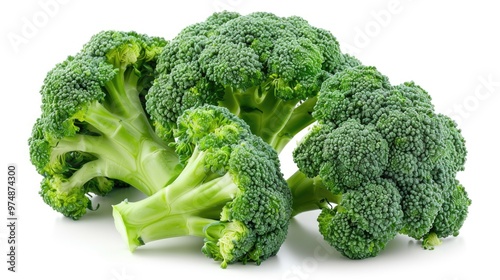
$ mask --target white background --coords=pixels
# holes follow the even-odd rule
[[[2,1],[0,5],[1,87],[1,120],[0,210],[0,279],[104,279],[108,280],[200,278],[243,279],[317,279],[321,277],[346,280],[357,279],[423,279],[442,280],[499,279],[498,256],[500,249],[498,238],[499,159],[498,134],[500,99],[499,10],[494,1],[438,1],[381,0],[373,1],[252,1],[235,0],[129,1],[26,0],[22,1]],[[156,242],[140,248],[133,254],[129,252],[114,227],[109,206],[127,197],[138,198],[137,193],[127,190],[99,201],[101,208],[78,221],[67,220],[44,204],[38,194],[40,177],[29,162],[27,141],[34,121],[40,113],[39,89],[47,71],[67,56],[76,53],[92,34],[108,29],[131,30],[171,39],[184,26],[203,20],[212,13],[224,9],[245,13],[256,11],[270,11],[282,16],[299,15],[312,24],[329,30],[338,38],[343,50],[355,55],[366,65],[374,65],[395,84],[413,79],[431,94],[438,111],[453,116],[463,130],[469,152],[466,171],[458,175],[473,201],[468,218],[458,237],[447,239],[433,251],[422,250],[419,243],[400,235],[376,258],[355,261],[346,259],[325,244],[316,229],[316,212],[299,215],[291,223],[288,237],[279,254],[260,265],[231,265],[225,270],[199,252],[203,241],[189,237]],[[17,273],[7,272],[7,222],[6,173],[8,164],[16,164],[18,171],[18,260]],[[288,157],[283,156],[283,172],[289,176],[295,168]]]

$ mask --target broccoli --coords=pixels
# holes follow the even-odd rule
[[[455,122],[448,117],[435,112],[429,94],[413,82],[392,86],[387,77],[379,73],[375,67],[358,65],[338,72],[323,83],[312,115],[318,120],[292,153],[299,170],[287,180],[294,196],[293,215],[313,209],[322,209],[318,219],[320,232],[329,243],[345,256],[355,259],[377,256],[388,242],[400,233],[421,241],[424,248],[431,249],[440,242],[440,238],[457,235],[467,215],[467,209],[471,202],[464,188],[456,178],[457,173],[463,170],[467,153],[464,140]],[[337,204],[331,208],[330,203]]]
[[[291,217],[306,211],[321,210],[318,219],[319,231],[327,242],[348,258],[359,259],[377,256],[398,233],[420,241],[425,249],[432,249],[446,237],[457,236],[467,217],[471,200],[456,175],[464,169],[467,151],[460,129],[452,119],[436,112],[430,95],[413,81],[394,85],[373,66],[365,66],[355,57],[342,53],[335,37],[328,31],[313,26],[299,16],[280,17],[271,13],[257,12],[246,15],[226,11],[213,14],[204,21],[188,26],[170,41],[134,32],[104,31],[93,36],[77,54],[68,57],[48,72],[41,89],[41,115],[35,122],[28,142],[31,162],[42,177],[39,192],[45,203],[64,215],[76,220],[100,205],[92,205],[91,195],[105,195],[117,188],[131,186],[145,194],[147,198],[134,202],[126,200],[113,207],[114,224],[132,251],[146,243],[161,239],[189,235],[204,238],[202,253],[226,266],[235,262],[254,262],[258,264],[277,253],[285,239]],[[289,142],[302,131],[308,132],[292,153],[298,169],[287,181],[283,177],[278,156]]]
[[[110,192],[114,187],[131,185],[147,195],[151,195],[175,179],[180,170],[179,159],[173,148],[168,146],[168,142],[156,135],[149,116],[144,110],[146,94],[153,81],[156,60],[166,41],[158,37],[151,37],[133,32],[104,31],[95,35],[85,44],[80,52],[58,64],[48,72],[41,90],[42,102],[41,115],[35,122],[29,142],[31,161],[43,178],[41,184],[40,194],[45,202],[59,212],[74,219],[78,219],[85,214],[87,209],[94,209],[89,196],[93,194],[104,195]]]
[[[113,214],[117,228],[126,241],[131,251],[144,244],[156,240],[186,235],[202,237],[204,241],[202,252],[209,257],[221,262],[223,268],[232,263],[253,261],[258,264],[277,253],[286,236],[292,209],[291,193],[281,172],[278,154],[260,138],[252,134],[248,125],[225,108],[211,105],[205,105],[185,110],[178,120],[174,135],[176,139],[175,148],[180,157],[183,169],[180,175],[169,185],[151,196],[136,202],[125,201],[113,207]]]
[[[215,13],[204,21],[187,27],[167,44],[158,58],[157,76],[147,96],[146,109],[152,115],[157,133],[169,139],[177,119],[187,108],[208,104],[225,107],[248,123],[253,133],[262,138],[279,153],[295,135],[315,121],[311,114],[317,99],[317,94],[324,80],[341,69],[359,63],[355,58],[342,55],[337,40],[330,32],[312,26],[302,18],[295,16],[284,18],[270,13],[258,12],[242,15],[232,12]]]

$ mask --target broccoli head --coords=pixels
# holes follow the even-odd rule
[[[231,263],[252,261],[258,264],[277,253],[286,236],[292,209],[292,203],[290,191],[279,168],[279,160],[276,152],[260,138],[252,134],[247,124],[229,112],[226,108],[210,105],[188,109],[179,117],[174,135],[178,141],[174,144],[184,168],[180,175],[168,186],[149,197],[136,202],[125,201],[112,207],[116,226],[132,251],[139,246],[155,240],[186,235],[204,237],[203,253],[209,257],[222,262],[220,266],[225,267]]]
[[[318,124],[313,128],[311,133],[306,136],[294,151],[294,158],[299,168],[298,174],[303,173],[313,179],[309,183],[307,179],[297,180],[299,175],[292,176],[288,181],[294,195],[300,190],[304,196],[309,198],[309,203],[313,204],[316,198],[316,204],[322,211],[318,218],[320,231],[326,240],[335,248],[344,255],[350,258],[359,259],[377,255],[394,236],[401,230],[403,219],[400,194],[394,183],[381,177],[388,163],[389,148],[386,141],[373,125],[361,125],[358,120],[351,119],[341,124],[336,130],[331,124]],[[303,197],[294,203],[294,214],[298,214],[306,209],[302,204]],[[336,207],[331,208],[329,203],[335,203]],[[311,165],[311,158],[316,158],[315,162]]]
[[[464,139],[455,122],[445,115],[436,113],[429,94],[413,82],[393,86],[386,77],[370,66],[354,65],[335,74],[323,83],[313,114],[318,121],[298,145],[293,154],[299,170],[288,181],[293,195],[302,195],[294,205],[294,215],[315,208],[323,209],[319,218],[320,230],[326,240],[343,254],[351,258],[363,258],[376,255],[398,232],[422,241],[424,248],[430,249],[439,242],[439,238],[457,235],[467,216],[467,209],[471,202],[464,188],[456,179],[457,172],[463,170],[467,153]],[[366,215],[371,217],[373,223],[386,226],[383,230],[369,225]],[[383,237],[369,230],[384,232]],[[337,204],[333,209],[326,200]]]
[[[338,204],[333,208],[324,208],[318,217],[320,233],[324,236],[325,240],[342,254],[353,259],[361,259],[378,255],[385,247],[388,241],[393,239],[401,228],[403,213],[401,207],[401,197],[395,185],[390,180],[378,179],[380,180],[367,181],[361,188],[350,190],[344,192]]]
[[[311,26],[307,21],[298,17],[279,17],[271,13],[257,12],[246,15],[241,15],[231,12],[222,12],[214,14],[204,21],[185,28],[165,46],[158,60],[157,77],[147,96],[147,109],[154,120],[156,129],[167,138],[175,127],[177,117],[188,108],[208,104],[223,106],[248,123],[253,133],[261,137],[279,152],[295,134],[315,121],[311,114],[321,84],[327,77],[347,65],[347,59],[341,54],[337,40],[328,31]],[[349,59],[350,64],[355,64],[355,59]]]
[[[157,56],[166,43],[163,39],[139,34],[132,32],[104,31],[93,36],[80,52],[60,63],[48,72],[41,90],[42,102],[41,115],[35,122],[29,142],[31,161],[43,178],[40,193],[46,203],[66,216],[77,219],[86,213],[86,209],[94,209],[88,196],[92,194],[104,195],[112,190],[114,185],[130,185],[149,195],[160,189],[175,178],[179,171],[179,160],[174,150],[167,143],[155,134],[148,116],[144,109],[145,95],[152,83]]]

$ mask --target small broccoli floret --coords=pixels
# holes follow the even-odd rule
[[[377,117],[380,113],[380,109],[385,106],[384,102],[385,91],[376,91],[380,89],[390,89],[390,84],[388,78],[377,71],[375,67],[365,66],[360,65],[352,68],[347,68],[328,79],[323,83],[320,92],[320,96],[314,108],[313,116],[322,123],[329,123],[336,127],[347,120],[352,119],[356,119],[363,124],[373,123],[370,120]]]
[[[400,233],[402,233],[419,240],[425,236],[430,230],[438,213],[441,209],[443,202],[443,192],[440,186],[432,182],[416,182],[411,185],[399,185],[399,189],[402,196],[402,207],[405,214],[404,219],[404,225]]]
[[[401,197],[396,187],[392,182],[385,180],[380,180],[366,183],[363,187],[358,190],[350,190],[344,193],[339,204],[332,209],[324,208],[318,218],[319,224],[319,229],[326,241],[344,255],[353,259],[361,259],[378,255],[385,247],[388,241],[392,240],[397,234],[401,228],[403,215],[400,203]]]
[[[180,175],[169,185],[148,198],[135,202],[123,202],[112,207],[116,225],[132,251],[139,246],[155,240],[186,235],[204,237],[205,243],[202,251],[209,257],[219,261],[224,269],[229,263],[251,261],[258,264],[277,253],[286,236],[291,213],[292,202],[290,191],[280,171],[277,153],[258,137],[252,134],[248,125],[224,108],[210,105],[188,109],[179,117],[177,127],[174,134],[178,141],[174,144],[184,167]]]
[[[157,191],[173,180],[179,172],[179,161],[175,151],[156,135],[152,127],[149,117],[144,110],[145,95],[151,85],[157,56],[165,44],[163,39],[130,32],[104,31],[93,36],[80,52],[55,66],[47,75],[41,90],[42,102],[42,113],[34,125],[32,135],[29,140],[31,160],[39,173],[44,177],[40,193],[46,203],[66,216],[76,219],[80,218],[88,209],[94,209],[87,195],[94,194],[103,195],[109,192],[115,183],[131,185],[148,195]]]
[[[387,166],[388,160],[388,146],[386,141],[375,129],[372,125],[362,125],[354,119],[344,122],[338,129],[333,129],[332,124],[320,124],[313,126],[311,130],[301,141],[293,153],[294,159],[300,171],[295,174],[288,180],[293,189],[305,187],[309,184],[307,180],[302,182],[297,180],[304,180],[300,174],[313,178],[319,178],[316,183],[309,182],[318,186],[327,185],[332,194],[340,194],[350,189],[355,189],[368,182],[380,177]]]
[[[279,152],[300,131],[312,123],[314,119],[311,115],[321,83],[330,75],[346,67],[346,60],[340,52],[338,42],[328,31],[311,26],[307,21],[298,17],[279,17],[271,13],[255,12],[244,16],[229,12],[214,13],[206,21],[187,27],[164,48],[159,60],[156,79],[147,96],[147,110],[155,121],[156,129],[167,135],[174,129],[177,117],[188,108],[208,104],[223,106],[248,123],[253,133],[262,138]],[[350,59],[353,65],[355,59]]]
[[[471,201],[464,187],[456,182],[453,188],[451,195],[446,198],[439,213],[437,215],[432,228],[428,234],[423,238],[424,245],[427,245],[428,249],[432,249],[431,243],[425,241],[429,240],[429,235],[434,233],[437,238],[444,238],[450,236],[458,236],[460,228],[461,228],[468,214],[468,208],[471,203]]]
[[[465,142],[455,122],[448,117],[435,112],[429,94],[413,82],[394,86],[374,67],[358,65],[354,59],[350,68],[345,68],[326,80],[322,85],[313,114],[318,121],[295,149],[293,155],[299,171],[287,180],[294,196],[294,215],[316,208],[323,209],[319,219],[321,232],[332,245],[345,255],[352,258],[362,258],[376,255],[391,238],[395,237],[395,231],[381,239],[371,235],[367,228],[362,228],[343,212],[353,213],[352,206],[345,207],[347,198],[354,194],[367,192],[366,187],[381,180],[392,186],[398,194],[397,204],[392,213],[399,212],[396,225],[393,229],[423,242],[424,248],[431,248],[439,243],[439,237],[456,236],[466,217],[470,201],[465,190],[455,178],[458,172],[464,169],[466,154]],[[384,217],[374,201],[371,213],[374,217]],[[380,223],[394,221],[386,217],[380,219]],[[325,201],[338,204],[333,209]],[[370,207],[357,201],[358,207]],[[371,202],[369,193],[365,193],[365,198]]]
[[[386,139],[390,146],[389,164],[386,172],[386,176],[391,178],[402,185],[413,185],[417,184],[422,180],[430,177],[435,164],[435,160],[439,157],[443,148],[441,144],[442,136],[442,130],[436,118],[425,114],[420,114],[413,110],[398,111],[394,110],[383,116],[379,120],[377,124],[377,129]]]
[[[376,131],[374,126],[361,124],[355,120],[347,120],[340,127],[332,131],[325,139],[323,153],[323,163],[319,171],[319,175],[326,184],[331,185],[331,190],[335,193],[342,193],[349,189],[356,188],[365,183],[378,178],[382,175],[388,163],[388,146],[386,141],[379,132]],[[304,165],[297,161],[299,168]],[[328,128],[323,128],[328,131]]]
[[[315,125],[310,128],[308,133],[300,140],[300,144],[297,146],[293,152],[293,158],[296,163],[299,167],[300,171],[310,178],[314,177],[318,175],[323,165],[324,159],[323,160],[324,148],[324,142],[328,139],[330,131],[328,129],[324,129],[323,125]]]

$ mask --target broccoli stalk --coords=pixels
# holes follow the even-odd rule
[[[229,112],[226,108],[208,105],[186,110],[179,118],[175,135],[178,140],[175,145],[184,167],[179,176],[165,188],[142,200],[135,202],[125,201],[112,207],[115,224],[131,251],[142,245],[156,240],[187,235],[202,237],[206,241],[202,251],[207,256],[220,261],[224,269],[228,264],[238,261],[242,262],[253,261],[258,264],[269,257],[275,255],[285,239],[291,214],[292,203],[290,191],[280,171],[278,155],[270,146],[251,133],[247,124]]]
[[[85,109],[85,116],[79,117],[78,121],[92,127],[92,132],[100,135],[92,135],[78,134],[60,139],[52,150],[50,156],[50,162],[56,162],[67,154],[75,151],[93,155],[97,158],[84,164],[77,170],[61,185],[61,189],[79,188],[95,177],[101,176],[120,180],[136,188],[147,195],[151,195],[168,184],[176,176],[178,160],[174,150],[157,137],[151,129],[144,114],[139,111],[139,115],[128,117],[122,116],[112,113],[101,103],[94,102]],[[131,104],[122,103],[120,110],[133,111]]]
[[[317,121],[312,115],[315,106],[317,101],[317,96],[311,97],[304,101],[299,102],[293,110],[284,126],[277,134],[275,138],[270,144],[280,153],[290,141],[300,132],[304,130],[315,122]]]
[[[333,194],[324,184],[322,180],[319,176],[312,178],[309,177],[299,170],[297,170],[294,174],[287,179],[287,183],[290,187],[293,199],[293,207],[292,216],[295,216],[301,213],[309,211],[327,208],[331,207],[331,203],[339,204],[342,198],[342,194]]]
[[[126,201],[113,206],[113,211],[116,227],[126,239],[130,250],[134,251],[137,247],[153,241],[167,238],[187,235],[205,237],[204,228],[220,219],[221,209],[238,194],[239,189],[229,174],[206,181],[203,152],[195,151],[186,166],[183,172],[175,181],[162,191],[156,193],[150,197],[133,203]]]
[[[246,90],[243,92],[227,87],[223,100],[218,102],[218,105],[232,109],[231,112],[242,118],[245,122],[249,124],[252,129],[252,133],[256,134],[278,151],[282,149],[278,144],[282,138],[278,136],[293,112],[298,100],[288,100],[290,101],[281,100],[272,94],[272,89],[264,90],[260,85]]]
[[[173,148],[166,142],[157,136],[144,109],[144,96],[151,84],[157,56],[165,44],[163,39],[133,33],[106,31],[95,35],[90,40],[77,55],[68,57],[64,62],[58,64],[48,73],[41,91],[42,99],[42,114],[35,124],[29,141],[31,161],[43,177],[40,193],[46,203],[66,216],[77,219],[86,213],[86,209],[94,209],[88,196],[92,193],[105,196],[116,185],[131,185],[147,195],[151,195],[172,182],[180,171],[179,159]]]
[[[270,144],[277,152],[281,152],[284,148],[295,135],[316,121],[311,114],[318,98],[312,97],[303,102],[298,99],[285,100],[275,96],[273,92],[276,91],[273,81],[268,81],[262,85],[250,88],[242,92],[231,87],[226,88],[224,97],[218,103],[218,105],[226,108],[249,124],[253,133],[261,137],[265,142]],[[268,85],[273,83],[273,86]]]

